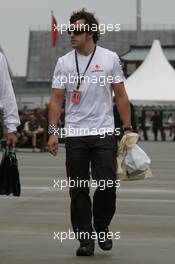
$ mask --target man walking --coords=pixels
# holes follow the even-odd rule
[[[20,123],[17,106],[15,97],[13,89],[11,82],[10,75],[9,75],[7,63],[4,55],[0,52],[0,109],[2,109],[2,113],[3,125],[5,129],[5,133],[7,142],[7,145],[12,145],[13,147],[17,143],[16,128]]]
[[[70,26],[68,32],[73,50],[62,57],[58,59],[53,77],[52,92],[49,113],[49,126],[48,131],[49,135],[48,146],[49,151],[52,155],[56,155],[58,150],[58,138],[56,135],[58,119],[60,115],[64,96],[66,97],[65,114],[66,154],[66,165],[68,177],[76,182],[83,180],[89,183],[90,177],[89,167],[91,163],[92,177],[98,181],[103,180],[106,182],[105,189],[101,190],[98,186],[95,191],[92,205],[89,193],[89,185],[83,186],[76,185],[70,188],[71,206],[71,220],[74,232],[80,242],[80,246],[76,252],[77,256],[88,256],[94,254],[94,240],[91,236],[95,230],[98,235],[98,241],[100,247],[104,250],[110,250],[112,247],[112,240],[107,237],[109,225],[115,212],[116,202],[116,187],[114,183],[116,180],[116,146],[113,134],[114,130],[114,124],[112,94],[113,90],[116,97],[116,102],[123,124],[124,132],[131,131],[130,112],[130,107],[127,95],[123,83],[124,79],[120,64],[119,58],[116,53],[103,48],[97,45],[99,37],[99,26],[97,21],[93,14],[83,10],[74,12],[70,19]],[[106,234],[105,239],[101,242],[99,235],[102,232]],[[113,182],[112,186],[108,186],[107,181]],[[79,235],[83,233],[86,234],[83,238]],[[73,82],[71,77],[75,77]]]

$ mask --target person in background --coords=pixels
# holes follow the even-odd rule
[[[43,112],[40,108],[36,108],[34,111],[34,116],[35,114],[36,121],[43,130],[43,132],[44,133],[40,134],[40,140],[41,152],[45,152],[46,151],[47,137],[47,135],[48,121],[45,116],[44,118]]]
[[[17,131],[17,127],[20,123],[20,122],[16,100],[11,81],[9,73],[6,59],[4,55],[0,52],[0,109],[2,109],[2,114],[3,124],[5,135],[7,145],[12,145],[13,147],[16,145],[17,141],[17,137],[16,133]]]
[[[19,147],[25,143],[26,141],[27,143],[28,138],[25,134],[24,129],[24,127],[26,120],[25,116],[23,111],[19,111],[19,116],[21,124],[17,127],[17,137],[18,141],[17,143],[17,147]]]
[[[143,137],[145,141],[148,141],[149,140],[148,137],[147,129],[146,124],[146,112],[143,108],[141,115],[141,129],[143,132]]]
[[[47,125],[48,123],[48,117],[49,107],[50,103],[48,102],[46,102],[45,105],[45,107],[42,112],[43,114],[43,115],[47,121]]]
[[[113,106],[114,120],[115,128],[120,128],[120,134],[118,137],[117,135],[115,136],[117,141],[122,139],[121,138],[123,137],[124,133],[123,128],[122,130],[123,126],[123,123],[120,116],[119,112],[115,103],[115,98],[114,96],[113,101],[114,105]],[[136,123],[135,110],[133,105],[130,101],[131,115],[131,120],[132,132],[138,133],[137,122]]]
[[[152,128],[154,136],[154,140],[157,141],[158,137],[158,132],[160,131],[162,141],[165,141],[165,134],[163,128],[163,120],[162,111],[159,112],[159,115],[157,111],[155,111],[154,110],[153,115],[151,118],[152,124]]]
[[[27,121],[24,126],[24,130],[25,134],[27,137],[32,139],[32,144],[33,152],[36,152],[37,150],[36,143],[37,145],[37,138],[43,134],[44,132],[44,130],[39,124],[36,120],[36,118],[34,114],[31,114],[30,119],[30,121]]]
[[[169,127],[169,136],[172,137],[173,131],[173,123],[172,114],[171,112],[168,116],[168,122],[167,120]]]

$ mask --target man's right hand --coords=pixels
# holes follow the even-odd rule
[[[51,135],[49,136],[48,145],[48,149],[49,153],[50,153],[54,156],[56,156],[58,151],[58,137],[55,135]]]
[[[10,132],[12,133],[7,133],[6,136],[7,143],[8,147],[10,145],[12,145],[12,147],[16,147],[15,146],[17,142],[17,136],[15,132]]]

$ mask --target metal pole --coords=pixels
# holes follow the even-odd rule
[[[141,31],[141,0],[137,0],[137,9],[136,18],[137,28],[136,26],[137,34],[137,43],[138,45],[140,41],[140,37],[141,33],[140,35]]]

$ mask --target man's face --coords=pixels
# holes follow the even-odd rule
[[[70,40],[72,48],[79,48],[84,46],[89,38],[91,38],[90,35],[90,33],[86,32],[85,31],[86,26],[85,28],[86,23],[82,18],[81,20],[77,20],[75,23],[71,24],[70,28],[70,32],[69,37],[70,35]],[[76,34],[77,33],[79,34]]]

